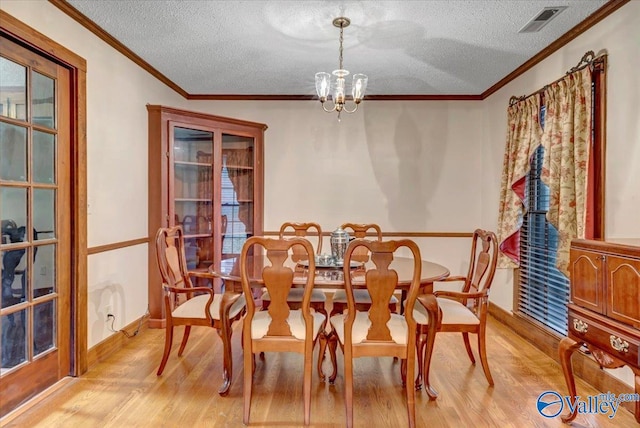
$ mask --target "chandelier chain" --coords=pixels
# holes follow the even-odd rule
[[[341,24],[340,27],[339,49],[339,69],[342,70],[343,68],[343,33],[344,25]]]

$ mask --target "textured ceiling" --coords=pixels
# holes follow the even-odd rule
[[[351,19],[351,25],[344,30],[344,67],[352,73],[363,73],[369,76],[367,95],[479,95],[545,48],[605,4],[606,0],[384,1],[257,1],[68,0],[69,3],[189,94],[280,95],[315,95],[314,74],[319,71],[330,72],[338,68],[338,29],[332,25],[333,18],[343,15]],[[546,6],[569,6],[538,32],[523,34],[517,32]]]

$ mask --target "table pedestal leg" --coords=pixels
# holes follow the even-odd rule
[[[329,383],[333,385],[337,376],[337,358],[336,354],[337,350],[337,341],[338,343],[337,335],[333,332],[331,332],[328,337],[328,342],[330,358],[331,358],[332,366],[333,371],[329,378]]]
[[[320,381],[324,382],[326,379],[322,367],[325,356],[326,348],[327,350],[328,337],[330,333],[326,333],[324,330],[319,333],[319,347],[318,364],[317,368]]]

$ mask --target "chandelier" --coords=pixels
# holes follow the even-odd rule
[[[340,28],[339,49],[339,68],[331,73],[321,72],[316,73],[315,80],[316,90],[324,112],[330,112],[337,111],[339,121],[342,110],[348,113],[355,112],[364,96],[368,80],[367,76],[363,74],[354,74],[351,88],[351,92],[353,103],[353,108],[349,110],[346,104],[346,97],[345,78],[350,74],[349,71],[343,68],[343,30],[350,25],[350,20],[345,17],[338,17],[333,20],[333,26]],[[325,103],[331,94],[333,104],[333,108],[327,108]]]

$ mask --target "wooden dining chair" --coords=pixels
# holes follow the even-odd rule
[[[434,291],[441,318],[437,322],[436,332],[458,332],[462,334],[466,350],[471,362],[475,365],[475,360],[469,341],[469,333],[477,334],[479,357],[487,380],[490,385],[494,385],[487,360],[485,335],[489,293],[496,268],[498,252],[497,239],[493,232],[477,229],[473,234],[468,274],[464,276],[452,276],[441,280],[445,282],[459,281],[463,283],[461,291]],[[435,340],[428,340],[428,326],[430,321],[425,305],[416,304],[414,310],[414,316],[418,324],[417,340],[419,373],[416,382],[416,389],[420,389],[423,381],[426,392],[432,400],[438,396],[436,392],[431,386],[429,380],[429,369]]]
[[[420,288],[421,268],[421,258],[418,246],[412,240],[384,241],[370,241],[356,238],[348,245],[344,260],[345,289],[347,296],[347,313],[337,314],[330,318],[331,326],[344,355],[344,369],[346,421],[347,427],[353,427],[353,382],[354,378],[353,359],[361,357],[391,356],[402,359],[403,379],[413,379],[415,369],[416,347],[416,322],[413,317],[413,308]],[[408,248],[411,252],[414,261],[412,279],[406,303],[407,309],[403,315],[391,312],[388,301],[398,285],[398,275],[392,265],[394,254],[401,248]],[[370,253],[374,266],[363,274],[366,286],[373,302],[367,311],[359,311],[356,306],[353,281],[349,265],[355,250],[361,246],[365,247]],[[415,427],[415,390],[413,384],[404,382],[405,386],[409,427]]]
[[[295,236],[301,237],[305,237],[309,236],[309,232],[314,230],[318,237],[316,243],[315,250],[315,254],[321,254],[322,250],[322,244],[323,240],[321,227],[318,223],[312,222],[286,222],[281,225],[279,232],[279,237],[284,238],[289,233],[293,232]],[[307,256],[300,248],[293,248],[294,256],[292,257],[293,261],[298,261],[305,260]]]
[[[365,224],[345,223],[340,226],[343,230],[350,231],[354,237],[364,239],[369,231],[375,233],[377,241],[382,241],[382,232],[380,227],[376,224]],[[332,299],[332,308],[330,313],[330,317],[336,314],[344,312],[347,306],[347,298],[345,290],[336,290]],[[371,305],[371,298],[367,289],[355,289],[353,290],[356,309],[360,311],[366,311]],[[351,260],[360,263],[365,263],[369,261],[369,252],[366,247],[362,246],[355,249]],[[389,302],[389,309],[393,312],[397,312],[397,306],[398,300],[395,295],[392,295]],[[323,381],[325,377],[322,367],[322,358],[318,362],[318,374]],[[321,350],[321,355],[323,355],[328,342],[322,339],[320,346]],[[333,365],[333,372],[330,376],[330,379],[335,379],[337,367],[334,360]]]
[[[299,237],[288,239],[272,239],[260,237],[252,237],[246,241],[241,251],[240,268],[242,287],[246,296],[251,294],[251,278],[247,258],[253,248],[254,252],[264,249],[271,265],[262,269],[262,278],[265,286],[272,297],[271,303],[266,311],[257,311],[253,299],[247,299],[247,312],[243,324],[244,373],[243,410],[244,425],[249,423],[253,381],[253,371],[255,367],[255,354],[265,352],[296,352],[304,355],[303,375],[304,425],[310,424],[311,387],[313,348],[326,321],[325,314],[311,311],[311,300],[315,276],[315,263],[312,245],[306,239]],[[294,247],[298,247],[308,257],[309,263],[300,308],[291,310],[288,298],[295,272],[295,267],[288,265],[289,251]]]
[[[186,346],[192,326],[206,326],[215,328],[222,339],[223,347],[223,383],[219,390],[219,395],[226,395],[229,390],[232,374],[232,356],[231,345],[232,323],[241,318],[245,307],[245,299],[243,294],[215,293],[210,287],[194,287],[191,277],[214,279],[211,275],[205,272],[188,272],[185,255],[183,230],[181,226],[174,227],[159,229],[156,235],[156,254],[162,280],[166,318],[166,330],[163,356],[157,373],[158,377],[163,373],[172,347],[174,327],[184,325],[184,333],[177,356],[181,356]]]
[[[366,238],[368,232],[373,231],[376,235],[377,241],[382,241],[382,232],[380,227],[376,224],[363,224],[345,223],[341,225],[342,229],[348,231],[350,230],[355,238]],[[333,305],[330,315],[331,316],[337,313],[342,313],[346,307],[347,301],[345,290],[337,290],[334,294],[332,299]],[[356,309],[362,311],[367,310],[371,303],[370,295],[366,289],[357,289],[353,291],[356,304]],[[351,260],[353,261],[365,263],[369,261],[369,253],[366,247],[362,246],[355,249]],[[389,305],[391,312],[397,312],[397,307],[398,299],[392,295],[390,299]]]
[[[287,231],[292,228],[296,237],[307,237],[310,230],[316,229],[318,239],[315,252],[312,252],[310,258],[314,260],[315,254],[321,254],[322,244],[322,230],[319,224],[311,222],[301,223],[286,222],[282,224],[279,233],[279,239],[285,238]],[[313,289],[311,299],[311,307],[316,311],[325,315],[325,320],[329,318],[326,309],[326,294],[321,290]],[[304,292],[303,288],[291,288],[287,301],[292,309],[300,309]],[[301,249],[297,247],[292,247],[292,260],[295,262],[305,261],[309,259],[309,255]],[[263,310],[268,309],[272,298],[267,290],[262,296],[262,304]]]

